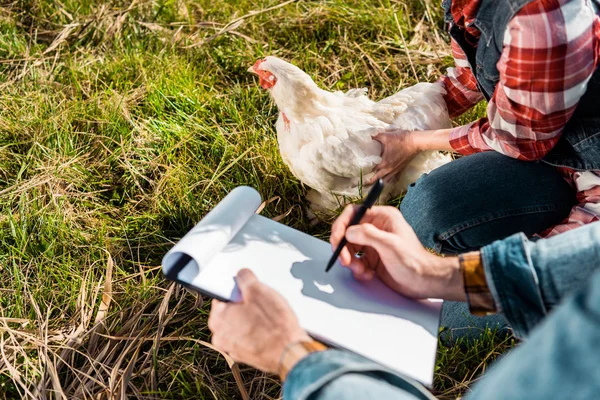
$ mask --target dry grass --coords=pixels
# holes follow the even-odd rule
[[[0,293],[0,398],[237,398],[268,399],[280,397],[280,387],[273,378],[235,364],[212,348],[206,324],[207,305],[196,295],[165,282],[159,271],[160,259],[170,246],[232,188],[243,183],[256,187],[268,201],[262,213],[320,237],[328,236],[328,226],[310,227],[304,213],[304,190],[280,161],[273,130],[275,110],[245,71],[258,57],[271,54],[291,60],[316,77],[317,83],[331,90],[367,86],[376,99],[418,80],[433,80],[452,63],[437,2],[429,0],[369,1],[319,1],[63,0],[26,0],[0,3]],[[497,354],[510,345],[487,333],[479,344],[466,350],[441,348],[436,379],[437,392],[448,399],[458,397]]]

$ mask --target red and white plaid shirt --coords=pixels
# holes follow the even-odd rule
[[[493,150],[517,159],[530,161],[543,158],[556,144],[586,89],[587,83],[600,63],[600,16],[590,0],[536,0],[523,7],[509,23],[505,34],[503,52],[497,65],[500,80],[488,105],[487,117],[452,130],[450,142],[455,150],[464,155]],[[541,236],[548,237],[600,219],[600,170],[580,172],[562,168],[561,172],[577,191],[578,203],[564,222],[543,232]],[[458,45],[452,40],[452,49],[456,64],[442,79],[447,91],[446,100],[451,116],[458,116],[484,99],[480,92],[465,55]],[[452,14],[457,25],[463,27],[467,40],[476,43],[481,33],[472,25],[481,0],[453,0]]]

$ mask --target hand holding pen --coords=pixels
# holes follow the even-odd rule
[[[369,208],[373,206],[379,197],[383,189],[384,184],[382,179],[378,179],[373,185],[363,203],[354,209],[352,218],[348,226],[358,225]],[[347,240],[345,234],[333,254],[326,267],[325,272],[328,272],[335,263],[347,243]]]
[[[386,206],[374,206],[366,212],[358,225],[350,225],[356,211],[361,206],[355,205],[347,207],[332,226],[331,239],[332,248],[337,248],[345,237],[347,242],[339,256],[339,263],[344,267],[350,269],[357,280],[368,281],[376,277],[398,293],[411,298],[442,298],[448,300],[465,301],[464,287],[457,257],[439,257],[424,248],[415,233],[396,207]]]

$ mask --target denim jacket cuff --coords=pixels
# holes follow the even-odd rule
[[[408,378],[401,377],[382,366],[355,354],[338,350],[329,350],[310,354],[298,362],[289,373],[283,387],[283,399],[304,400],[308,399],[333,380],[349,373],[370,374],[375,379],[382,379],[414,395],[416,399],[430,400],[435,399],[426,389],[416,382]]]
[[[520,233],[501,241],[497,241],[485,247],[481,251],[487,281],[499,312],[503,313],[518,338],[524,338],[529,332],[547,313],[540,290],[538,276],[532,264],[530,256],[526,248],[527,237]]]

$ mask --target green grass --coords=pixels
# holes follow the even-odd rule
[[[376,99],[420,80],[434,80],[452,63],[438,3],[427,0],[377,1],[298,1],[270,10],[278,1],[141,0],[137,1],[24,0],[0,3],[0,325],[0,398],[81,397],[107,398],[111,393],[143,398],[243,398],[225,358],[203,344],[211,339],[206,324],[208,308],[197,296],[168,284],[159,271],[161,256],[233,187],[244,184],[257,188],[264,199],[276,198],[262,212],[268,217],[282,216],[285,224],[327,238],[329,225],[311,226],[305,214],[304,189],[280,160],[274,133],[276,109],[246,70],[259,57],[272,54],[292,61],[311,74],[320,85],[331,90],[367,86]],[[473,347],[440,348],[435,391],[447,398],[457,398],[501,350],[512,345],[488,333]],[[241,365],[238,379],[253,400],[281,396],[277,381]],[[480,107],[469,116],[473,118],[485,110]]]

